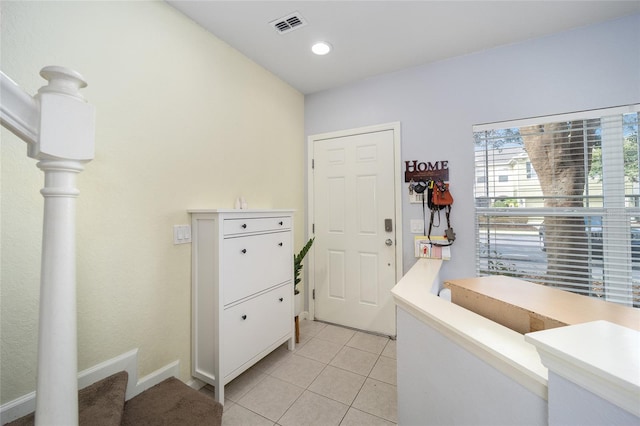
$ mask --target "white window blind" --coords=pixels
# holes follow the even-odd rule
[[[479,276],[497,274],[508,275],[578,293],[628,305],[640,307],[640,184],[638,130],[640,104],[624,107],[474,126],[477,272]]]

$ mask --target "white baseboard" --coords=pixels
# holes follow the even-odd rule
[[[197,379],[192,377],[192,379],[186,383],[188,386],[196,390],[198,390],[205,386],[207,384]]]
[[[149,388],[168,378],[179,376],[179,361],[177,360],[145,376],[139,380],[137,375],[138,355],[138,349],[134,349],[83,371],[78,374],[78,389],[82,389],[96,382],[121,371],[128,371],[128,381],[125,399],[129,400]],[[0,406],[0,426],[36,411],[36,393],[35,391]]]
[[[130,399],[129,395],[133,394],[135,390],[137,381],[137,365],[138,349],[135,349],[103,362],[83,371],[78,374],[78,389],[82,389],[96,382],[121,371],[127,371],[128,375],[128,379],[126,395],[126,400]]]
[[[36,404],[35,391],[1,405],[0,407],[0,424],[2,425],[22,417],[36,410]]]
[[[148,389],[171,377],[179,377],[179,361],[177,360],[145,376],[138,381],[132,393],[129,393],[129,387],[127,390],[126,400],[128,400]]]

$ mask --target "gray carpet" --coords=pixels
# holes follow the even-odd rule
[[[125,410],[122,425],[127,426],[177,425],[202,426],[208,425],[215,426],[221,425],[223,407],[212,398],[189,387],[176,378],[172,377],[149,389],[125,403]]]

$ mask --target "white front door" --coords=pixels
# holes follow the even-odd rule
[[[314,315],[316,319],[387,335],[396,335],[395,306],[390,291],[399,278],[397,252],[398,235],[402,232],[398,225],[399,217],[396,193],[399,134],[399,127],[391,128],[387,126],[376,130],[362,129],[335,135],[320,135],[310,138],[310,150],[313,154],[313,166],[310,188],[311,205],[310,220],[314,224],[316,240],[314,244],[311,281],[315,291]]]

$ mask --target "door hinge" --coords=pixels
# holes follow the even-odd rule
[[[312,292],[312,299],[315,300],[315,289],[313,289]]]
[[[312,234],[315,234],[315,223],[313,223],[312,226]]]
[[[315,161],[316,160],[312,159],[312,169],[316,168],[315,167]]]

